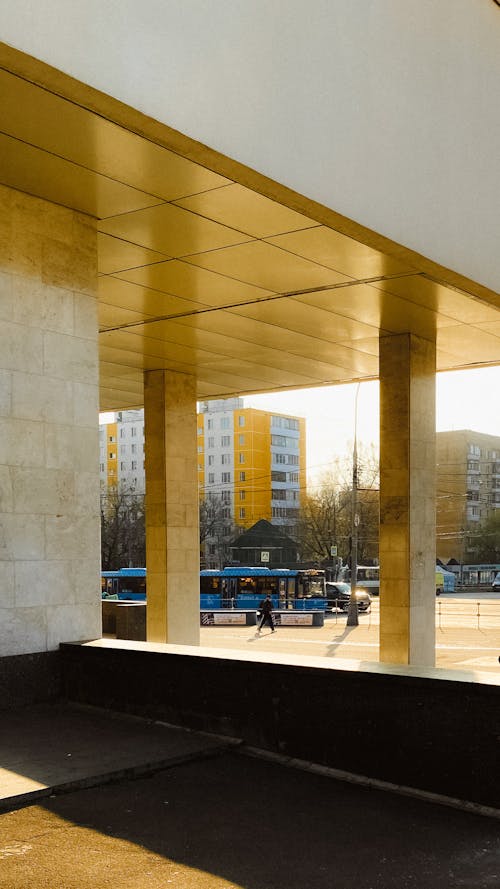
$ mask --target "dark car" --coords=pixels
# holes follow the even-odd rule
[[[340,610],[345,612],[348,610],[351,593],[351,589],[350,584],[341,582],[326,582],[327,610]],[[371,596],[366,590],[358,588],[356,591],[356,599],[359,612],[369,612],[371,607]]]

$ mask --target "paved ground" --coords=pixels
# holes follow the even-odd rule
[[[0,815],[0,889],[171,889],[363,889],[497,889],[500,885],[500,821],[339,782],[329,778],[242,755],[240,748],[207,747],[207,737],[152,726],[144,722],[109,718],[93,711],[39,709],[16,714],[2,714],[0,733],[2,759],[11,751],[10,765],[14,765],[13,748],[21,741],[24,753],[16,759],[18,773],[35,771],[30,756],[39,764],[55,758],[53,743],[63,752],[57,737],[73,734],[67,727],[79,723],[79,752],[73,754],[79,760],[91,748],[94,772],[102,775],[110,765],[109,752],[99,743],[105,734],[108,746],[120,752],[132,739],[136,762],[151,762],[151,733],[165,732],[165,743],[178,758],[186,743],[189,759],[145,777],[124,779],[98,787],[54,794],[27,806]],[[30,727],[30,740],[15,733],[24,724]],[[65,781],[64,759],[60,758],[59,779]],[[202,758],[193,760],[195,743]],[[52,732],[41,730],[51,721]]]
[[[346,627],[346,614],[326,616],[324,627],[281,627],[273,636],[266,630],[258,637],[254,627],[201,627],[201,642],[203,646],[251,651],[271,651],[331,658],[352,658],[365,661],[378,661],[379,647],[379,602],[375,599],[371,614],[359,614],[359,627]],[[478,603],[472,600],[458,601],[442,597],[436,607],[436,666],[451,669],[493,672],[499,675],[500,633],[500,601],[484,601],[480,603],[478,616]]]

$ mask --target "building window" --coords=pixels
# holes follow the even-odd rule
[[[132,444],[131,447],[131,452],[132,454],[136,454],[137,450],[137,446],[136,444]]]
[[[271,476],[271,480],[277,482],[286,482],[287,479],[286,472],[282,471],[272,471]]]
[[[239,453],[239,462],[240,464],[244,464],[245,462],[245,456],[243,453]]]
[[[240,490],[239,493],[239,499],[241,500],[245,500],[246,498],[246,491],[244,490]]]
[[[120,438],[122,438],[122,440],[125,436],[125,430],[122,426],[120,429]]]
[[[231,459],[230,454],[222,454],[221,457],[221,461],[222,465],[230,465],[231,461]]]
[[[245,417],[241,415],[239,415],[238,418],[238,426],[241,427],[245,426]]]
[[[239,474],[239,481],[246,481],[246,472],[244,471],[240,471]]]
[[[105,467],[104,463],[100,463],[100,472],[104,472],[105,471]]]
[[[287,498],[287,494],[286,490],[282,489],[272,489],[272,499],[275,500],[286,500]]]
[[[221,447],[229,447],[231,442],[230,436],[228,435],[224,435],[222,436],[221,437]]]
[[[228,417],[222,417],[220,422],[220,426],[221,430],[226,430],[230,428],[230,418]]]
[[[120,464],[120,469],[121,471],[125,471],[126,469],[126,463],[122,461]]]
[[[213,466],[215,461],[215,459],[214,455],[209,455],[208,458],[208,464],[209,466]]]
[[[207,422],[207,428],[208,430],[212,430],[213,428],[213,419],[208,419]]]
[[[133,470],[137,470],[137,462],[136,460],[132,460],[131,463],[131,469]]]
[[[241,519],[245,518],[246,514],[246,511],[244,507],[240,507],[239,512],[239,518]]]
[[[228,519],[232,516],[231,515],[230,507],[224,507],[222,510],[222,518],[227,519]]]
[[[286,459],[286,455],[279,453],[273,455],[275,463],[279,463],[284,464],[287,462]]]
[[[208,483],[210,484],[214,484],[215,479],[215,475],[212,471],[211,473],[208,473]]]
[[[223,483],[230,483],[231,481],[231,473],[229,472],[222,472],[221,477],[222,484]]]
[[[297,472],[293,472],[289,474],[289,481],[292,483],[298,483],[299,481],[299,473]]]
[[[245,444],[245,435],[243,434],[239,434],[239,445],[241,446]]]
[[[114,435],[110,435],[109,438],[109,442],[111,443],[115,443],[116,440]]]
[[[287,459],[287,463],[290,465],[298,465],[299,463],[299,459],[298,455],[288,455]]]
[[[221,499],[223,503],[226,503],[231,502],[231,492],[228,490],[223,490],[221,494]]]
[[[131,427],[131,437],[136,437],[137,435],[137,431],[136,427]]]
[[[209,436],[211,437],[208,437],[207,444],[208,448],[214,448],[215,446],[215,440],[213,436]]]
[[[108,457],[108,458],[112,460],[116,459],[116,453],[112,452],[109,452]]]

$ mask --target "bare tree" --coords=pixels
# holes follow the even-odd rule
[[[352,517],[352,462],[347,458],[334,460],[331,470],[321,476],[313,492],[302,498],[299,521],[296,532],[302,561],[312,561],[322,565],[334,564],[331,554],[331,545],[337,545],[337,558],[348,564],[350,558]],[[379,519],[378,460],[373,448],[361,448],[358,462],[358,479],[357,510],[360,518],[358,540],[358,562],[375,562],[378,557],[378,523]]]
[[[101,560],[102,570],[116,570],[122,567],[145,567],[145,526],[144,495],[138,494],[131,490],[112,488],[101,494]]]
[[[200,562],[204,567],[213,568],[222,568],[227,564],[230,554],[229,546],[235,534],[235,526],[230,515],[230,506],[222,498],[221,494],[211,493],[200,499]]]

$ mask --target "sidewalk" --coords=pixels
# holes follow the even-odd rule
[[[52,792],[22,808],[0,814],[0,889],[237,889],[437,889],[491,889],[500,885],[500,821],[384,792],[343,783],[332,778],[244,755],[244,751],[213,738],[94,711],[60,707],[2,713],[0,753],[3,767],[45,786],[32,788],[32,794]],[[143,770],[153,774],[132,778]],[[120,771],[130,776],[118,780]]]

